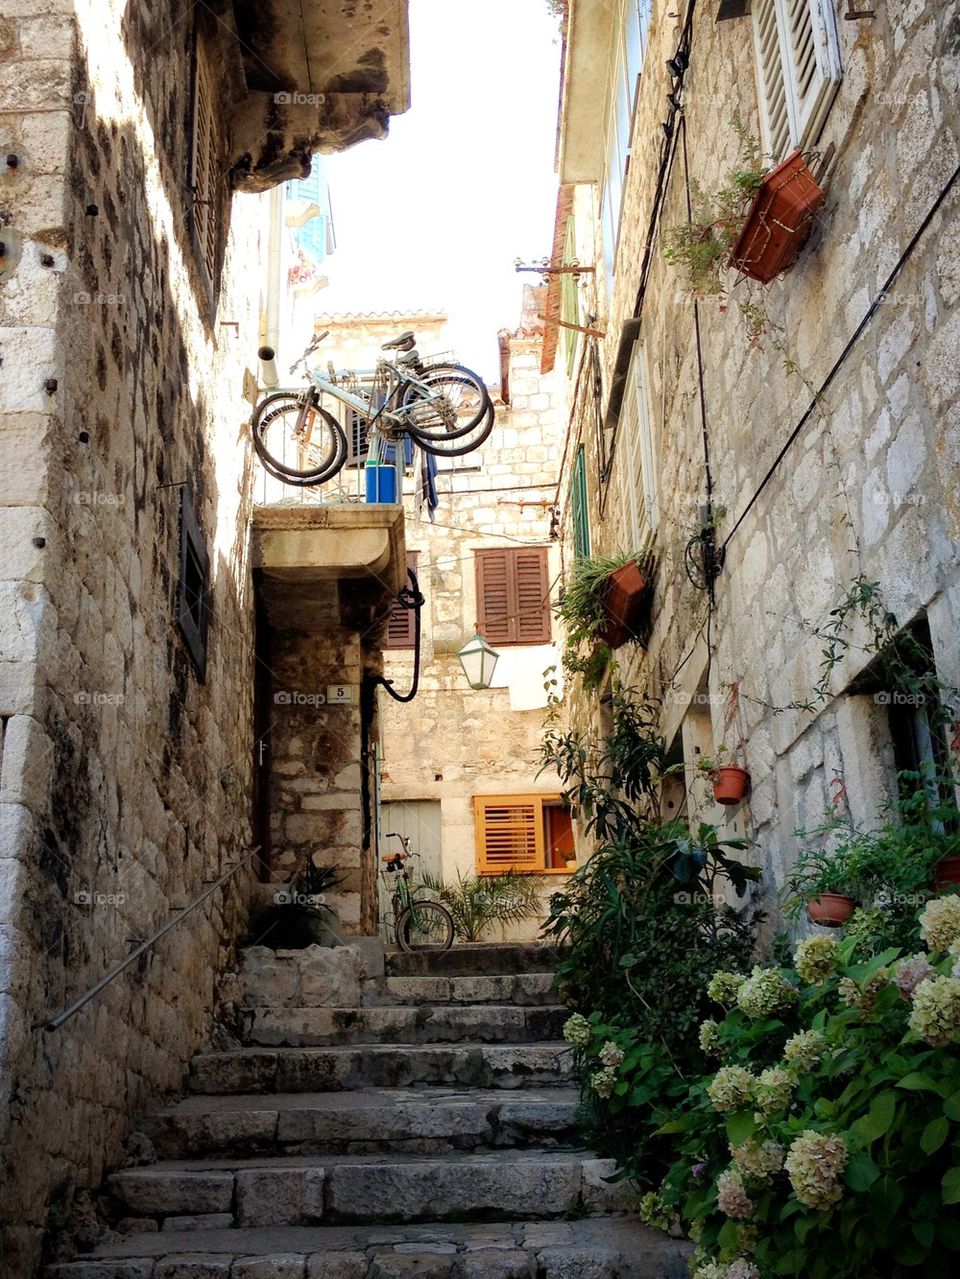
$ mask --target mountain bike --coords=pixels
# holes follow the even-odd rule
[[[405,433],[426,451],[445,456],[460,456],[480,446],[490,434],[494,419],[493,407],[483,379],[462,365],[445,362],[425,364],[416,349],[414,334],[409,330],[383,345],[383,350],[397,350],[396,361],[380,357],[368,383],[356,371],[308,370],[306,362],[328,333],[318,335],[289,370],[292,376],[302,364],[309,380],[308,387],[275,390],[259,401],[253,414],[253,443],[266,472],[285,483],[302,487],[321,484],[334,476],[344,465],[348,453],[347,436],[337,419],[321,403],[325,393],[355,412],[371,443],[375,437],[390,445],[399,442]]]
[[[446,950],[451,947],[454,937],[454,921],[448,909],[438,902],[426,899],[415,899],[405,863],[416,854],[410,850],[410,839],[396,832],[390,832],[384,837],[400,839],[403,851],[381,856],[381,862],[385,864],[385,873],[391,886],[392,920],[397,944],[405,951],[424,950]]]

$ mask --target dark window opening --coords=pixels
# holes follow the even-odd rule
[[[204,538],[189,495],[185,489],[181,489],[180,535],[177,604],[177,621],[199,679],[205,679],[207,640],[210,609],[209,561]]]

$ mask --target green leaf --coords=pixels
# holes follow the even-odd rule
[[[726,1122],[726,1129],[728,1140],[732,1146],[739,1146],[751,1137],[756,1130],[756,1123],[752,1112],[739,1112],[730,1116]]]
[[[937,1222],[937,1238],[946,1248],[952,1251],[960,1251],[960,1220],[944,1218]]]
[[[938,1084],[931,1076],[923,1072],[911,1072],[898,1082],[897,1087],[911,1091],[928,1091],[940,1094],[942,1085]]]
[[[956,1092],[944,1102],[943,1111],[944,1115],[949,1119],[960,1122],[960,1092]]]
[[[801,1244],[805,1243],[809,1233],[816,1228],[818,1224],[818,1218],[814,1215],[807,1215],[797,1218],[794,1224],[794,1231],[798,1240]]]
[[[960,1202],[960,1167],[955,1167],[948,1170],[944,1175],[941,1182],[942,1192],[942,1203],[947,1204],[952,1204]]]
[[[875,1097],[867,1114],[856,1121],[852,1128],[868,1143],[885,1135],[890,1129],[895,1118],[897,1099],[895,1094],[890,1090],[886,1090]]]
[[[936,1233],[935,1223],[928,1221],[914,1223],[911,1228],[912,1232],[918,1243],[928,1250],[933,1244]]]
[[[856,1154],[850,1160],[847,1167],[845,1179],[848,1186],[856,1192],[867,1192],[880,1175],[880,1170],[868,1154]]]
[[[920,1138],[920,1147],[925,1154],[930,1155],[939,1149],[948,1138],[950,1127],[949,1122],[946,1118],[940,1117],[928,1123]]]
[[[870,1189],[870,1195],[871,1211],[879,1222],[893,1222],[903,1202],[904,1195],[902,1190],[893,1177],[887,1174],[873,1184]]]

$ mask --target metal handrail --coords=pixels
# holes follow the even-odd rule
[[[236,864],[217,879],[195,900],[162,926],[146,940],[137,945],[131,953],[116,964],[97,982],[65,1009],[44,1023],[44,1030],[55,1031],[83,1007],[146,951],[203,903],[255,856],[260,850],[259,844]]]

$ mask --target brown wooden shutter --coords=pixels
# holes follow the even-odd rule
[[[535,645],[549,642],[551,635],[548,570],[546,547],[486,549],[476,551],[476,575],[478,624],[480,632],[490,645]]]
[[[397,602],[393,607],[389,616],[387,633],[383,647],[387,649],[412,648],[415,643],[415,610],[405,608]],[[418,551],[407,552],[406,560],[407,568],[417,572]],[[409,586],[408,577],[403,584]]]
[[[214,124],[214,90],[210,70],[202,47],[198,46],[196,52],[193,149],[193,173],[194,221],[197,240],[204,268],[210,281],[214,281],[217,258],[218,198],[216,139]]]
[[[478,874],[503,874],[510,870],[521,872],[543,871],[545,864],[544,825],[541,795],[475,796],[474,801]]]

